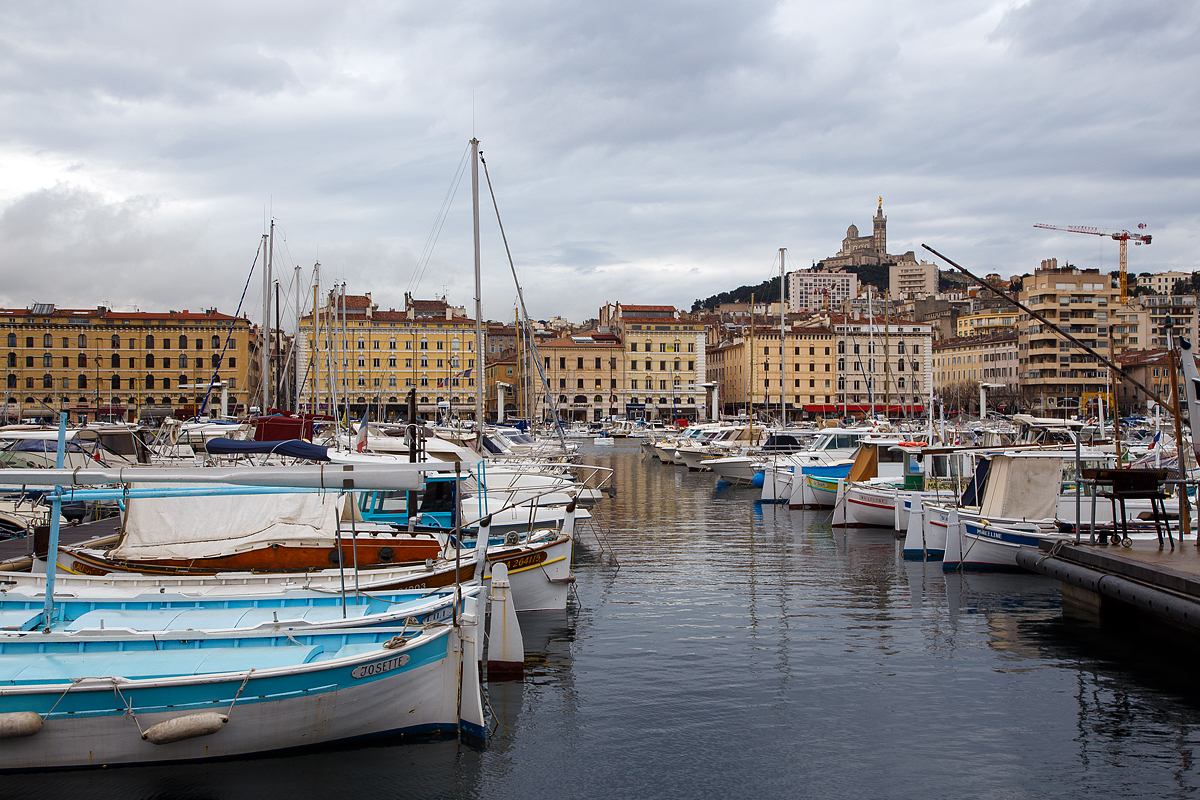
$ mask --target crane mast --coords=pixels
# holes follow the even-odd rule
[[[1038,223],[1033,226],[1037,228],[1101,236],[1118,241],[1120,246],[1119,265],[1119,299],[1121,304],[1127,303],[1128,297],[1127,256],[1127,246],[1130,241],[1139,246],[1143,244],[1150,245],[1153,237],[1149,234],[1139,233],[1132,233],[1127,230],[1106,229],[1088,226],[1058,226]],[[1146,228],[1145,224],[1139,224],[1139,230]]]

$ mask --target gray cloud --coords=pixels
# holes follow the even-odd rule
[[[0,175],[32,160],[48,174],[10,196],[0,221],[3,269],[58,276],[55,292],[89,306],[95,291],[150,307],[180,307],[203,295],[226,310],[235,306],[268,207],[288,233],[289,266],[321,260],[327,271],[388,306],[400,304],[472,128],[472,108],[532,314],[589,318],[601,301],[618,299],[679,304],[767,276],[777,247],[787,246],[796,265],[833,253],[850,221],[864,226],[883,194],[894,250],[918,249],[923,240],[984,271],[1021,272],[1052,255],[1112,270],[1117,255],[1100,241],[1032,229],[1034,221],[1119,227],[1149,222],[1156,244],[1132,253],[1137,270],[1194,267],[1198,182],[1197,11],[1182,3],[994,2],[685,3],[554,3],[155,4],[4,6],[0,21]],[[446,292],[468,306],[473,295],[468,186],[462,183],[418,293]],[[486,313],[507,319],[515,290],[485,194],[484,293]],[[53,299],[19,276],[5,283],[10,304]]]

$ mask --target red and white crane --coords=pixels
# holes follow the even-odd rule
[[[1120,230],[1099,228],[1088,226],[1058,226],[1038,223],[1033,226],[1037,228],[1094,235],[1111,238],[1119,242],[1120,246],[1119,280],[1120,294],[1120,303],[1124,305],[1127,301],[1127,246],[1130,241],[1139,246],[1143,244],[1147,245],[1151,244],[1152,238],[1151,234],[1133,233],[1127,230]],[[1147,226],[1143,223],[1138,225],[1138,230],[1144,230]]]

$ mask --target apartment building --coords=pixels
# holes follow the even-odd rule
[[[101,306],[94,309],[68,309],[49,304],[36,304],[24,309],[0,309],[0,333],[7,343],[4,418],[10,421],[22,418],[53,418],[64,410],[77,422],[194,416],[203,408],[207,414],[245,414],[254,401],[258,377],[257,353],[259,330],[246,319],[222,314],[217,311],[119,312]],[[221,412],[219,387],[210,391],[210,385],[224,383],[228,389],[229,407]]]
[[[787,275],[787,293],[791,313],[813,312],[829,308],[839,308],[841,303],[857,296],[859,289],[858,275],[849,272],[812,269],[792,272]]]
[[[540,344],[538,349],[542,362],[542,374],[547,382],[559,419],[570,421],[595,421],[625,413],[619,404],[624,374],[624,352],[620,338],[615,333],[590,330],[567,335]],[[540,391],[535,394],[537,417],[542,418],[546,391]],[[677,366],[673,373],[662,370],[664,387],[673,377],[677,382],[683,371]]]
[[[1170,404],[1174,399],[1171,383],[1169,352],[1163,348],[1149,348],[1144,350],[1127,351],[1118,358],[1120,365],[1131,377],[1150,389]],[[1129,381],[1121,380],[1118,387],[1117,397],[1122,413],[1133,414],[1146,412],[1149,407],[1150,396]],[[1181,390],[1184,385],[1182,363],[1176,362],[1176,381]],[[1168,414],[1164,410],[1163,419],[1170,420]]]
[[[973,335],[935,342],[933,346],[933,373],[934,389],[948,410],[977,409],[979,384],[988,384],[989,407],[1002,407],[1014,405],[1018,397],[1020,364],[1018,333],[1016,328],[986,335]]]
[[[372,414],[381,413],[386,420],[407,417],[407,392],[416,389],[418,415],[425,419],[435,418],[440,409],[465,418],[474,418],[476,370],[475,321],[467,316],[464,307],[450,305],[445,299],[419,300],[406,293],[404,310],[380,310],[370,294],[338,296],[331,292],[315,318],[310,312],[300,319],[301,409],[329,413],[334,407],[340,413],[348,409],[352,416],[360,416],[370,407]]]
[[[756,412],[781,419],[785,411],[788,421],[831,415],[836,373],[833,334],[829,328],[821,326],[789,326],[781,343],[780,329],[766,329],[751,335],[747,332],[721,344],[710,353],[709,372],[722,413],[727,416],[748,415]]]
[[[1165,295],[1173,293],[1176,284],[1181,281],[1188,281],[1193,277],[1191,273],[1170,271],[1156,274],[1145,274],[1137,276],[1137,285],[1151,290],[1154,295]]]
[[[1107,373],[1106,367],[1034,318],[1021,313],[1019,321],[1020,378],[1023,402],[1035,415],[1066,417],[1079,412],[1087,397],[1103,391]],[[1082,269],[1071,266],[1059,268],[1056,259],[1044,260],[1032,276],[1024,278],[1020,298],[1022,302],[1099,352],[1107,353],[1109,345],[1110,310],[1116,316],[1117,289],[1113,288],[1110,277],[1096,269]]]
[[[1000,333],[1011,332],[1015,333],[1017,329],[1018,313],[1015,308],[997,309],[993,308],[987,310],[958,317],[956,321],[957,337],[980,336],[989,336]]]
[[[894,299],[912,299],[935,296],[938,292],[938,272],[936,264],[912,260],[899,260],[889,266],[889,294]]]
[[[597,332],[615,334],[622,344],[624,376],[619,376],[614,413],[625,414],[630,418],[701,419],[706,418],[706,350],[704,326],[700,321],[669,306],[629,305],[611,303],[599,308]]]
[[[915,323],[898,318],[869,318],[850,316],[835,316],[832,326],[836,342],[837,391],[834,399],[842,415],[869,414],[871,410],[893,416],[924,413],[932,364],[932,325],[925,323]]]

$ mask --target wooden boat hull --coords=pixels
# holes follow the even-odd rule
[[[68,557],[66,563],[61,556],[58,563],[71,572],[99,575],[116,570],[156,575],[190,574],[209,575],[225,572],[307,572],[343,565],[365,569],[439,559],[442,547],[436,538],[428,537],[414,538],[402,536],[344,538],[339,551],[339,547],[303,547],[278,545],[220,557],[199,559],[123,560],[101,558],[78,551],[63,550]]]
[[[143,576],[156,586],[159,582],[155,578],[217,578],[223,575],[228,580],[239,582],[238,575],[264,575],[275,576],[282,581],[290,576],[292,581],[300,581],[320,572],[327,583],[329,569],[327,565],[316,566],[307,571],[278,572],[245,570],[241,572],[160,568],[156,565],[139,564],[109,560],[93,552],[78,550],[62,550],[59,557],[59,568],[73,575],[96,577],[119,576]],[[396,569],[396,565],[379,565],[373,569],[367,568],[359,569],[360,587],[373,590],[419,588],[438,588],[452,585],[456,582],[454,561],[442,559],[427,568]],[[475,562],[468,557],[469,551],[464,551],[458,574],[458,582],[467,582],[474,576]],[[346,581],[353,581],[350,558],[347,558]]]

